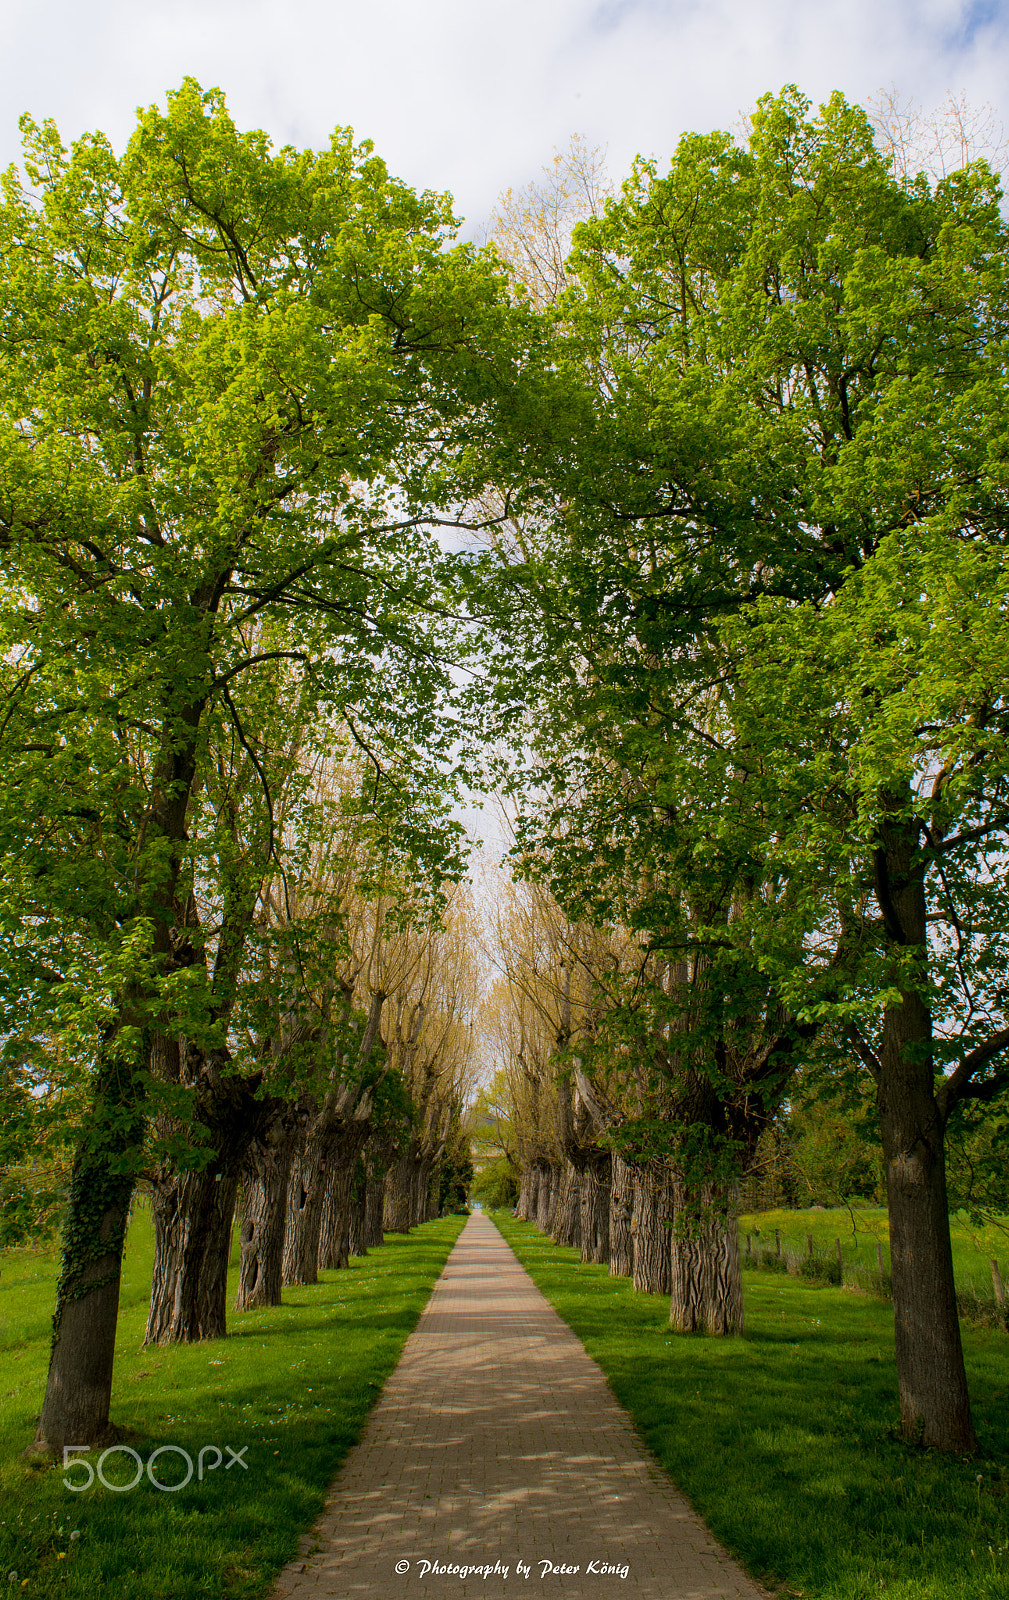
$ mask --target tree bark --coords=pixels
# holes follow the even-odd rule
[[[609,1276],[632,1277],[634,1262],[634,1241],[632,1227],[634,1192],[634,1170],[621,1155],[614,1153],[612,1157],[610,1194],[609,1253]]]
[[[203,1171],[176,1173],[151,1189],[151,1203],[155,1232],[155,1256],[150,1307],[144,1343],[150,1346],[222,1338],[226,1335],[227,1276],[238,1179],[237,1164],[222,1172],[216,1161]]]
[[[365,1213],[364,1242],[367,1249],[380,1248],[384,1243],[383,1219],[384,1215],[385,1179],[392,1148],[387,1144],[381,1144],[374,1148],[370,1143],[366,1148],[364,1157],[367,1174]]]
[[[350,1223],[349,1240],[349,1255],[357,1257],[367,1256],[366,1232],[367,1200],[369,1181],[366,1158],[363,1154],[358,1160],[352,1180],[349,1210]]]
[[[431,1208],[430,1201],[430,1193],[433,1163],[431,1157],[421,1156],[416,1163],[411,1184],[411,1226],[420,1224],[429,1220]]]
[[[206,1129],[207,1141],[215,1153],[213,1161],[200,1172],[161,1171],[151,1182],[151,1206],[156,1235],[152,1293],[144,1343],[161,1345],[225,1337],[226,1329],[227,1275],[231,1249],[232,1224],[241,1165],[255,1136],[266,1124],[274,1109],[269,1102],[255,1098],[260,1079],[224,1076],[211,1083],[198,1099],[195,1120]]]
[[[516,1220],[528,1221],[534,1218],[536,1214],[536,1192],[538,1184],[538,1177],[535,1167],[526,1167],[521,1172],[519,1182],[519,1193],[515,1211]]]
[[[352,1188],[360,1154],[370,1131],[367,1122],[355,1122],[335,1130],[326,1141],[326,1171],[320,1231],[319,1267],[341,1270],[349,1267]]]
[[[282,1262],[282,1281],[285,1286],[314,1284],[318,1282],[318,1262],[324,1188],[326,1173],[326,1154],[323,1136],[309,1126],[299,1131],[293,1146],[287,1194],[285,1235]]]
[[[716,1335],[742,1334],[745,1328],[737,1222],[737,1196],[717,1193],[709,1186],[696,1194],[683,1178],[673,1178],[674,1223],[670,1245],[671,1300],[670,1327],[681,1332],[700,1332]]]
[[[244,1214],[240,1232],[241,1254],[238,1290],[235,1303],[235,1310],[249,1310],[255,1307],[280,1305],[282,1301],[282,1263],[286,1218],[287,1193],[295,1136],[292,1119],[288,1116],[277,1121],[265,1135],[252,1141],[241,1169],[241,1179],[244,1196]]]
[[[61,1454],[65,1445],[103,1443],[116,1436],[109,1417],[123,1249],[135,1180],[131,1174],[117,1174],[110,1158],[140,1148],[144,1121],[133,1064],[117,1060],[114,1039],[106,1042],[100,1059],[90,1129],[75,1156],[62,1239],[62,1267],[57,1287],[47,1384],[35,1438],[27,1455]]]
[[[63,1263],[57,1293],[47,1387],[31,1454],[61,1454],[65,1444],[98,1445],[116,1437],[109,1418],[123,1248],[134,1179],[114,1180],[104,1173],[94,1174],[90,1161],[79,1156],[75,1165],[64,1232]]]
[[[389,1169],[386,1180],[384,1211],[384,1229],[394,1232],[408,1233],[411,1229],[413,1201],[413,1179],[420,1146],[416,1140],[411,1140],[410,1144],[400,1154]]]
[[[539,1167],[539,1183],[537,1204],[536,1223],[541,1232],[550,1233],[553,1210],[555,1206],[557,1183],[559,1172],[552,1164],[541,1163]]]
[[[876,857],[877,893],[893,956],[893,979],[901,997],[884,1008],[877,1100],[886,1173],[901,1428],[904,1436],[941,1450],[971,1455],[976,1447],[956,1304],[949,1226],[944,1153],[945,1130],[935,1096],[931,1016],[923,998],[927,944],[926,899],[922,869],[917,859],[917,833],[896,821],[882,829]],[[918,980],[909,985],[905,973]]]
[[[609,1258],[610,1178],[611,1160],[609,1151],[599,1151],[585,1161],[581,1174],[581,1243],[582,1261],[605,1265]]]
[[[638,1292],[667,1295],[671,1293],[671,1227],[674,1215],[672,1187],[668,1170],[657,1166],[646,1166],[635,1173],[632,1219],[633,1249],[633,1285]]]
[[[559,1176],[559,1193],[557,1203],[553,1209],[551,1236],[556,1244],[579,1249],[581,1242],[581,1187],[579,1174],[571,1162],[567,1161]]]

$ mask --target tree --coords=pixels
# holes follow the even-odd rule
[[[440,715],[449,681],[438,661],[449,633],[445,562],[424,518],[474,486],[471,467],[509,351],[493,262],[466,247],[448,249],[453,224],[446,200],[409,191],[343,129],[322,154],[272,149],[264,133],[238,133],[219,94],[187,80],[163,111],[146,110],[123,157],[95,134],[64,150],[54,127],[25,122],[27,187],[12,168],[4,178],[0,236],[5,272],[0,318],[0,529],[4,552],[4,772],[0,808],[5,902],[21,926],[4,951],[39,1020],[55,1017],[90,1075],[90,1108],[78,1138],[39,1447],[98,1440],[106,1429],[123,1231],[151,1110],[193,1094],[159,1069],[181,1036],[198,1041],[205,1074],[216,1071],[221,1035],[208,1027],[207,966],[189,959],[182,888],[200,844],[188,834],[210,715],[229,716],[245,738],[232,693],[239,679],[282,655],[327,703],[338,706],[381,765],[384,746],[430,750],[429,773],[450,767],[451,727]],[[255,620],[277,630],[269,651],[249,647]]]
[[[226,1280],[235,1200],[241,1167],[251,1143],[262,1137],[276,1106],[268,1091],[289,1061],[243,1049],[242,1024],[253,964],[264,955],[257,925],[279,867],[286,884],[295,879],[311,830],[322,821],[305,768],[334,737],[315,699],[291,683],[286,659],[264,662],[256,674],[242,674],[229,691],[224,716],[206,715],[206,751],[188,813],[188,835],[204,845],[199,855],[191,851],[176,894],[182,928],[176,935],[175,960],[192,974],[202,968],[206,1010],[199,1033],[191,1026],[181,1038],[164,1041],[159,1072],[187,1093],[184,1114],[164,1108],[151,1119],[159,1155],[152,1155],[144,1173],[155,1233],[154,1271],[146,1340],[161,1343],[223,1337],[226,1330]],[[260,654],[268,642],[259,632]]]
[[[474,1173],[471,1184],[472,1195],[486,1207],[515,1206],[519,1199],[520,1168],[517,1156],[515,1122],[512,1111],[510,1089],[506,1069],[499,1065],[488,1082],[481,1085],[465,1111],[463,1126],[466,1130]],[[484,995],[480,1018],[482,1041],[492,1049],[490,1014],[496,1007],[494,994]]]
[[[442,916],[406,924],[389,947],[390,963],[399,970],[396,984],[389,983],[390,998],[384,1041],[389,1061],[401,1079],[413,1109],[413,1125],[392,1156],[385,1182],[384,1226],[391,1231],[406,1232],[438,1211],[437,1175],[459,1121],[459,1107],[470,1086],[473,1068],[473,1032],[478,986],[474,947],[473,907],[466,885],[458,885]]]
[[[741,674],[747,719],[759,716],[763,782],[782,799],[767,805],[768,822],[812,925],[805,958],[790,978],[796,1005],[842,1032],[876,1089],[888,1198],[902,1422],[906,1433],[949,1448],[970,1448],[973,1438],[962,1366],[948,1226],[944,1132],[961,1102],[991,1103],[1009,1086],[1005,859],[1009,843],[1009,782],[1004,745],[1007,705],[1001,473],[969,472],[970,489],[887,537],[826,607],[767,605]],[[974,440],[978,402],[987,387],[984,341],[972,395],[969,437],[957,437],[955,410],[938,425],[960,481]],[[819,951],[831,923],[844,951],[842,986],[824,984]],[[929,433],[933,397],[902,409],[904,434]],[[789,673],[803,674],[797,696],[782,679],[786,653]],[[929,450],[927,474],[934,478],[937,451]]]
[[[60,1083],[51,1044],[25,1053],[15,1046],[0,1058],[0,1249],[49,1239],[56,1229],[69,1182],[72,1151],[66,1141],[68,1115],[66,1086]],[[16,1027],[16,1018],[9,1018],[11,1028]]]
[[[948,93],[944,103],[928,111],[910,99],[903,99],[893,86],[876,94],[867,104],[879,149],[891,159],[894,173],[904,184],[911,184],[921,172],[934,184],[982,159],[1000,175],[1008,151],[1004,127],[992,105],[969,100],[966,95]]]
[[[452,1107],[444,1150],[436,1171],[437,1195],[435,1214],[439,1216],[466,1213],[468,1196],[474,1177],[474,1168],[468,1133],[465,1128],[462,1103],[457,1101]]]
[[[894,738],[916,703],[911,651],[883,613],[912,546],[931,550],[898,606],[903,617],[950,575],[936,542],[977,568],[985,640],[1000,616],[1001,350],[1005,243],[992,175],[981,163],[938,184],[897,182],[864,114],[835,95],[816,118],[792,89],[760,101],[745,150],[721,134],[683,139],[667,175],[639,160],[619,199],[575,232],[571,291],[558,307],[568,399],[542,428],[535,476],[514,487],[509,537],[499,539],[496,584],[522,594],[507,623],[520,668],[499,691],[500,725],[523,733],[543,806],[529,809],[524,841],[569,916],[630,926],[674,976],[650,1001],[659,1027],[682,1030],[668,1061],[686,1142],[716,1174],[722,1155],[745,1155],[813,1035],[828,1024],[880,1007],[886,1043],[864,1057],[880,1074],[879,1102],[894,1224],[909,1246],[895,1279],[903,1426],[943,1449],[971,1449],[973,1436],[953,1304],[946,1210],[937,1140],[943,1109],[1003,1047],[995,1003],[944,1086],[923,996],[931,983],[926,878],[943,860],[978,908],[960,956],[976,966],[1000,891],[1001,703],[962,647],[974,624],[958,614],[956,683],[938,678],[912,752]],[[936,846],[935,817],[920,796],[926,771],[937,789],[929,804],[961,818]],[[833,880],[816,871],[816,854],[829,834]],[[923,1147],[930,1150],[928,1182],[907,1181]],[[847,786],[842,777],[853,756],[864,776]],[[801,710],[806,693],[821,710],[817,720]],[[781,621],[780,645],[761,620]]]
[[[539,310],[555,304],[570,283],[568,264],[574,227],[588,219],[600,215],[610,190],[603,151],[589,147],[581,137],[573,136],[566,150],[556,152],[551,165],[543,170],[543,180],[517,192],[509,188],[499,199],[492,216],[491,239],[506,264],[515,287]]]
[[[590,929],[572,927],[551,897],[538,888],[513,882],[499,899],[491,955],[505,979],[491,991],[487,1010],[510,1084],[516,1128],[522,1127],[520,1165],[537,1165],[537,1188],[550,1187],[549,1229],[559,1243],[580,1246],[584,1260],[608,1260],[610,1152],[597,1141],[590,1113],[577,1088],[574,1067],[579,1041],[593,1021],[593,969],[606,955],[606,940]],[[539,1126],[527,1131],[532,1108],[538,1112]],[[559,1164],[545,1157],[547,1150],[558,1152]],[[522,1211],[529,1210],[528,1196],[523,1196]]]

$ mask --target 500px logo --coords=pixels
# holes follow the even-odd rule
[[[64,1486],[73,1492],[83,1492],[91,1488],[96,1479],[108,1490],[118,1493],[128,1492],[136,1488],[144,1478],[145,1466],[139,1452],[126,1445],[116,1444],[105,1449],[99,1457],[95,1468],[90,1462],[80,1459],[81,1454],[89,1452],[92,1447],[85,1445],[70,1445],[63,1448]],[[186,1487],[193,1478],[194,1464],[192,1456],[182,1447],[170,1444],[154,1449],[146,1464],[146,1474],[151,1484],[160,1492],[176,1492]],[[156,1476],[153,1469],[158,1458],[165,1455],[181,1456],[186,1464],[186,1476],[176,1483],[161,1482]],[[118,1454],[129,1456],[135,1464],[136,1471],[131,1481],[124,1483],[109,1481],[103,1470],[107,1459]],[[220,1468],[224,1459],[220,1447],[208,1444],[199,1450],[196,1466],[198,1481],[202,1483],[205,1473]],[[243,1459],[249,1445],[235,1449],[225,1444],[229,1459],[225,1464],[226,1472],[237,1464],[247,1471],[250,1465]],[[71,1481],[71,1474],[78,1468],[87,1474],[86,1482]],[[212,1455],[217,1457],[205,1465],[205,1458]]]

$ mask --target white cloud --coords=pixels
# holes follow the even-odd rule
[[[265,126],[280,141],[320,145],[338,122],[371,139],[393,169],[414,184],[453,191],[460,211],[477,227],[502,188],[527,181],[575,131],[609,147],[611,166],[619,175],[639,149],[665,159],[683,129],[728,126],[763,92],[794,80],[816,101],[835,88],[862,99],[886,84],[931,105],[952,89],[995,104],[1009,123],[1005,86],[1009,39],[1005,7],[990,0],[756,0],[396,0],[285,0],[196,0],[170,5],[161,0],[106,0],[89,8],[56,0],[5,0],[0,68],[0,161],[18,156],[17,112],[54,116],[66,137],[100,126],[119,144],[129,135],[135,106],[159,98],[186,73],[224,88],[239,124]]]

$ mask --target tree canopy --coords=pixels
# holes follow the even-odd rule
[[[320,153],[273,149],[265,133],[237,130],[220,95],[187,79],[162,110],[144,110],[122,156],[96,133],[65,150],[53,125],[25,122],[25,175],[6,173],[0,210],[0,536],[3,542],[3,771],[0,829],[8,993],[21,1030],[58,1028],[89,1087],[89,1109],[70,1193],[77,1243],[66,1259],[56,1316],[83,1315],[90,1284],[115,1281],[127,1196],[145,1145],[146,1111],[160,1102],[178,1119],[187,1093],[218,1093],[237,974],[258,889],[291,839],[297,762],[350,734],[372,766],[371,807],[402,860],[413,859],[434,882],[457,866],[457,832],[446,819],[460,753],[449,666],[460,646],[450,569],[434,530],[474,486],[474,450],[500,402],[503,368],[523,313],[506,305],[493,257],[451,242],[455,226],[446,197],[412,192],[345,129]],[[209,930],[197,913],[208,879],[221,916]],[[105,1371],[73,1380],[82,1395],[105,1388]],[[42,1431],[75,1426],[47,1410]],[[274,808],[286,796],[288,839]]]
[[[440,916],[464,864],[451,804],[484,739],[519,813],[516,860],[528,883],[503,920],[498,1038],[516,1088],[514,1142],[544,1169],[563,1163],[571,1228],[582,1178],[583,1248],[606,1257],[605,1172],[619,1176],[625,1248],[632,1172],[654,1176],[651,1237],[672,1281],[674,1327],[741,1328],[735,1196],[798,1072],[861,1073],[875,1096],[890,1212],[903,1428],[947,1449],[973,1446],[947,1238],[946,1126],[996,1152],[1009,1077],[1006,462],[1009,248],[998,180],[982,159],[914,176],[863,111],[836,94],[816,112],[795,87],[759,101],[744,142],[720,132],[684,136],[667,170],[639,158],[619,192],[604,195],[596,157],[580,148],[544,195],[509,196],[499,251],[456,244],[449,197],[412,191],[345,128],[317,153],[236,129],[221,94],[187,79],[116,154],[100,133],[64,147],[54,126],[24,120],[25,169],[4,175],[0,211],[0,943],[9,1075],[19,1100],[3,1138],[23,1147],[37,1060],[74,1111],[76,1148],[41,1445],[100,1435],[107,1416],[121,1240],[135,1176],[159,1163],[158,1294],[168,1307],[170,1223],[187,1205],[224,1239],[241,1165],[257,1139],[263,1221],[283,1190],[270,1151],[287,1148],[303,1203],[297,1271],[311,1282],[327,1152],[344,1139],[343,1208],[383,1074],[400,1122],[384,1148],[404,1217],[445,1150],[465,1173],[460,1103],[478,978],[466,915]],[[485,548],[449,551],[441,530],[477,524]],[[188,1334],[151,1308],[159,1339]],[[988,1146],[973,1124],[993,1104]]]
[[[489,567],[511,598],[505,626],[523,645],[496,689],[503,722],[522,730],[533,789],[521,829],[526,871],[546,882],[570,916],[634,928],[653,962],[650,990],[632,984],[624,1039],[640,1037],[686,1148],[727,1136],[743,1161],[811,1040],[854,1052],[875,1080],[888,1174],[904,1424],[948,1445],[972,1442],[964,1388],[946,1404],[909,1351],[924,1348],[935,1303],[914,1290],[926,1273],[941,1279],[944,1324],[960,1358],[945,1224],[942,1129],[958,1095],[996,1096],[1006,1080],[1005,923],[1004,357],[1007,243],[997,180],[980,160],[940,180],[897,180],[865,113],[836,94],[816,115],[796,89],[760,101],[745,148],[724,134],[684,137],[666,174],[640,160],[619,195],[575,230],[568,288],[553,310],[567,395]]]

